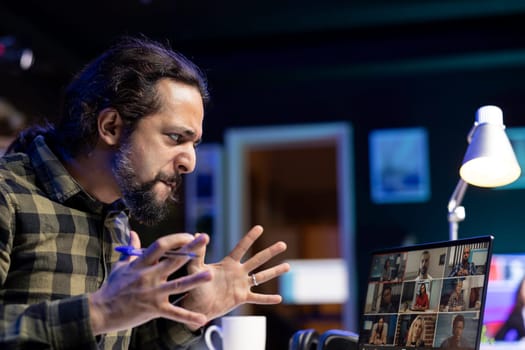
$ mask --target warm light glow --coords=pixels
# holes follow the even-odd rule
[[[509,162],[508,160],[496,159],[489,157],[481,157],[467,162],[460,168],[460,175],[464,180],[470,184],[481,187],[497,187],[506,185],[513,182],[520,176],[521,172],[520,168],[517,163]]]
[[[495,187],[507,185],[519,178],[521,170],[509,140],[504,130],[503,119],[501,109],[495,106],[485,106],[478,109],[477,120],[470,135],[470,143],[464,158],[460,171],[461,178],[471,185],[482,187]]]

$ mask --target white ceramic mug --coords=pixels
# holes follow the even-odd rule
[[[222,340],[222,350],[265,350],[266,342],[266,316],[226,316],[221,318],[221,326],[216,325],[212,325],[207,328],[205,332],[205,343],[209,350],[217,350],[212,341],[212,334],[216,332]]]

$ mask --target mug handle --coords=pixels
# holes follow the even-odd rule
[[[210,325],[206,330],[204,335],[205,337],[205,343],[209,350],[216,350],[216,349],[213,345],[211,337],[213,333],[213,332],[217,332],[220,337],[222,338],[222,330],[219,326],[215,325]]]

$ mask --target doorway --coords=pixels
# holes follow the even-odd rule
[[[287,302],[276,306],[248,306],[239,309],[237,313],[256,313],[284,319],[295,329],[312,327],[321,331],[330,328],[357,329],[357,295],[354,253],[354,219],[352,153],[352,127],[347,123],[326,123],[318,124],[239,128],[230,129],[225,133],[226,187],[227,219],[226,228],[227,251],[233,247],[250,227],[259,223],[266,229],[263,235],[256,243],[255,252],[278,240],[284,240],[288,245],[288,251],[278,259],[292,260],[323,261],[340,259],[344,262],[348,276],[346,300],[339,304]],[[259,286],[256,290],[262,293],[282,293],[279,280]],[[318,286],[320,291],[331,286]]]

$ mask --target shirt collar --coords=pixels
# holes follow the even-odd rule
[[[45,142],[44,137],[40,135],[36,137],[28,149],[28,154],[35,171],[36,175],[48,197],[58,202],[66,204],[84,210],[88,210],[95,213],[102,213],[107,210],[108,205],[101,202],[89,195],[68,172],[62,163]],[[123,208],[122,200],[118,199],[115,204],[109,205],[114,208],[116,207]]]

